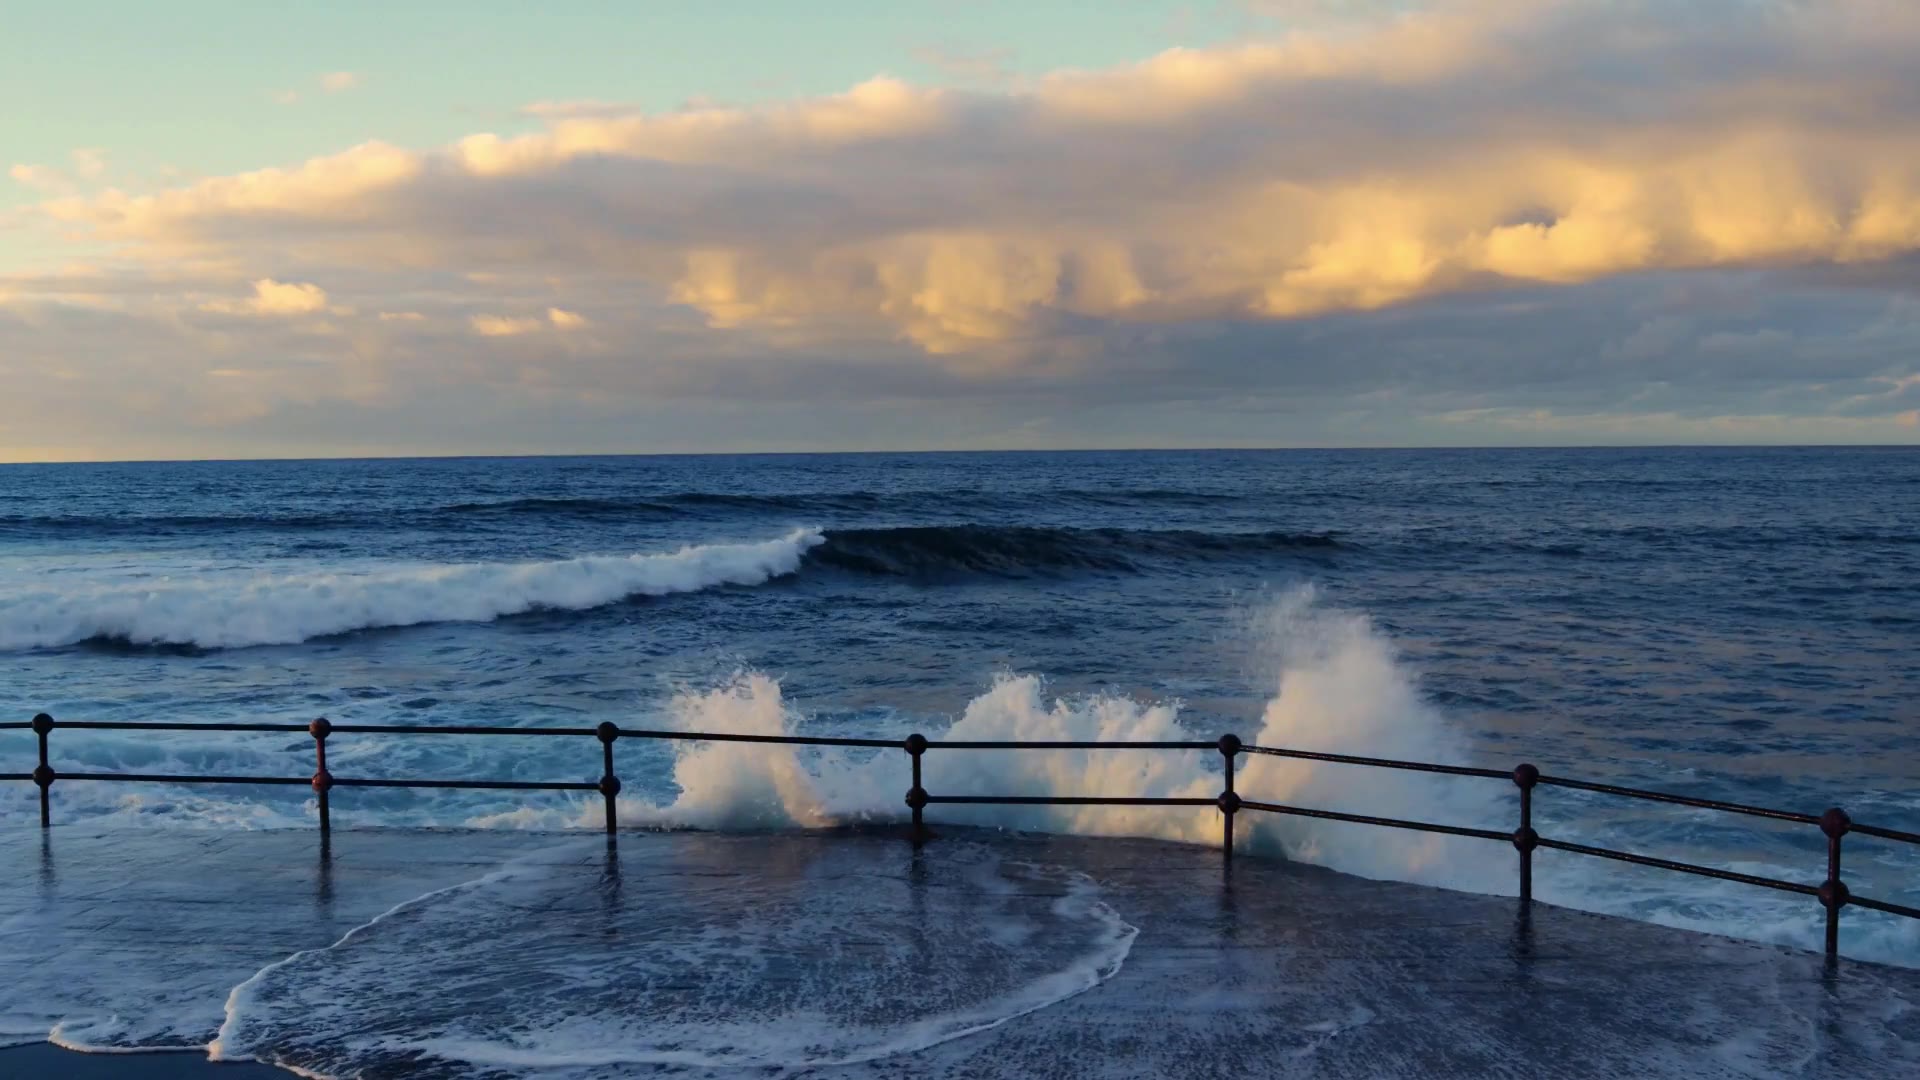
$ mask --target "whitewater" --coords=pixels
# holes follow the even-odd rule
[[[43,710],[65,719],[557,726],[982,740],[1210,740],[1228,732],[1257,745],[1509,769],[1526,760],[1552,773],[1817,813],[1830,805],[1895,829],[1920,825],[1915,658],[1920,548],[1898,494],[1920,479],[1917,455],[1875,451],[1526,453],[1010,455],[161,465],[0,468],[0,690],[19,720]],[[337,929],[345,947],[278,967],[156,981],[181,987],[180,1008],[70,1019],[56,1037],[92,1049],[207,1042],[206,1010],[239,995],[226,1047],[287,1038],[246,1027],[248,999],[293,1007],[332,986],[363,986],[420,917],[438,927],[540,899],[563,872],[519,861],[511,838],[599,829],[599,797],[490,792],[336,790],[335,826],[460,828],[502,838],[498,865],[385,901]],[[620,819],[633,829],[741,835],[897,825],[905,819],[906,755],[894,751],[621,741]],[[1052,919],[1064,951],[1027,962],[1017,947],[978,1002],[873,1031],[827,1025],[817,1048],[762,1046],[768,1060],[846,1061],[967,1030],[1098,984],[1124,961],[1125,913],[1058,868],[1001,869],[986,843],[978,883],[1034,874],[1060,907],[1001,919],[1010,928]],[[1543,834],[1790,880],[1816,881],[1824,863],[1818,832],[1554,789],[1535,800]],[[1821,912],[1803,898],[1542,853],[1535,895],[1550,904],[1804,948],[1819,946]],[[1479,894],[1512,895],[1516,855],[1502,843],[1247,813],[1237,829],[1243,855]],[[1222,785],[1217,752],[932,751],[924,785],[938,794],[1215,796]],[[1505,831],[1518,821],[1511,783],[1243,756],[1236,787],[1251,799]],[[56,821],[104,838],[314,828],[307,789],[64,784],[55,785]],[[592,740],[335,737],[329,765],[339,776],[593,781],[600,771]],[[51,741],[56,770],[286,775],[312,771],[312,741],[270,734],[65,731]],[[936,806],[935,825],[1218,846],[1221,820],[1206,807]],[[1909,903],[1920,889],[1920,859],[1896,846],[1858,842],[1847,851],[1853,890]],[[1897,918],[1849,909],[1841,943],[1847,955],[1920,968],[1920,935]],[[32,785],[0,783],[0,836],[38,831]],[[833,925],[834,897],[807,895],[786,934]],[[32,768],[32,736],[0,731],[0,774]],[[23,1040],[47,1038],[46,1024],[0,1000],[0,1028]],[[649,1061],[744,1058],[660,1042]],[[575,1043],[637,1046],[625,1030]]]

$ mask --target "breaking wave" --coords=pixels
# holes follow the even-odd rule
[[[804,552],[822,542],[817,530],[796,530],[781,538],[758,543],[690,545],[669,553],[587,557],[545,562],[458,564],[280,575],[242,575],[214,572],[179,581],[164,579],[65,588],[30,588],[0,596],[0,649],[55,647],[94,641],[221,648],[292,643],[359,630],[445,622],[480,622],[538,610],[587,610],[633,597],[692,592],[723,585],[756,585],[799,570]]]
[[[389,566],[270,575],[207,571],[184,577],[14,588],[0,593],[0,649],[48,648],[93,643],[141,647],[227,648],[288,644],[355,631],[454,622],[481,622],[534,611],[586,611],[634,597],[693,592],[724,585],[754,586],[813,567],[869,575],[922,579],[969,575],[1024,577],[1077,571],[1134,572],[1147,560],[1220,559],[1256,553],[1326,551],[1342,546],[1329,535],[1270,532],[1253,533],[1016,527],[961,525],[823,531],[805,527],[768,542],[689,545],[668,553],[581,557],[556,561]]]

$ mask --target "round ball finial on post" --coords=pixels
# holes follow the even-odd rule
[[[911,755],[917,757],[925,753],[928,748],[929,743],[925,736],[919,733],[912,733],[903,742],[903,748]]]
[[[318,741],[323,741],[329,737],[333,729],[331,722],[325,717],[320,717],[311,722],[308,727],[310,735]]]
[[[1231,758],[1241,752],[1244,745],[1242,741],[1237,735],[1229,733],[1221,736],[1218,740],[1218,749],[1223,756]]]
[[[613,722],[603,721],[595,727],[596,738],[604,744],[612,744],[620,735],[620,729]]]
[[[1515,768],[1512,773],[1513,781],[1522,791],[1529,791],[1537,785],[1541,774],[1537,767],[1529,763],[1523,763]]]
[[[31,729],[36,735],[43,736],[48,735],[55,725],[54,719],[48,714],[43,712],[34,716],[31,722]]]
[[[1829,809],[1823,813],[1820,819],[1820,827],[1823,833],[1830,838],[1836,838],[1844,835],[1850,831],[1851,823],[1850,816],[1841,808],[1835,807]]]

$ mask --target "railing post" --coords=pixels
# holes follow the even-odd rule
[[[620,735],[619,729],[614,723],[602,721],[596,728],[596,734],[603,747],[603,774],[597,786],[604,798],[604,811],[605,831],[610,838],[617,832],[617,796],[623,786],[614,771],[613,743]]]
[[[926,838],[923,811],[928,802],[928,795],[922,784],[922,757],[928,747],[928,740],[921,734],[915,733],[908,736],[903,742],[903,748],[911,757],[911,785],[905,800],[912,813],[912,841],[917,846],[923,843]]]
[[[326,741],[333,728],[328,718],[320,717],[311,722],[308,729],[316,743],[316,770],[311,780],[311,784],[317,796],[318,813],[323,842],[330,836],[330,814],[329,793],[334,781],[327,767],[326,754]]]
[[[41,825],[44,830],[50,828],[50,786],[57,777],[49,762],[48,736],[56,723],[49,714],[41,713],[32,718],[31,727],[37,737],[38,763],[32,774],[33,781],[38,787]]]
[[[1836,807],[1828,810],[1821,816],[1820,827],[1828,842],[1828,867],[1826,881],[1819,887],[1818,898],[1826,910],[1825,931],[1825,953],[1830,962],[1838,959],[1840,909],[1850,901],[1850,891],[1841,878],[1841,860],[1842,838],[1851,828],[1850,818],[1844,810]]]
[[[1218,748],[1224,759],[1224,787],[1217,804],[1223,815],[1223,860],[1230,865],[1233,857],[1235,815],[1241,807],[1242,800],[1235,790],[1235,758],[1244,745],[1235,734],[1225,734],[1218,739]]]
[[[1513,781],[1520,790],[1520,827],[1513,833],[1512,842],[1519,854],[1519,899],[1523,907],[1532,903],[1532,855],[1538,843],[1538,835],[1532,827],[1532,792],[1541,774],[1535,765],[1524,763],[1515,768],[1512,775]]]

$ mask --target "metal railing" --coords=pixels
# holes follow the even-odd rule
[[[1533,903],[1533,851],[1545,848],[1815,897],[1825,911],[1825,954],[1837,958],[1840,912],[1849,905],[1920,920],[1920,909],[1851,893],[1841,876],[1842,838],[1850,832],[1920,846],[1920,834],[1856,823],[1838,806],[1814,815],[1545,775],[1530,763],[1509,771],[1248,745],[1230,733],[1212,741],[1017,741],[931,740],[917,733],[900,740],[637,729],[604,722],[592,728],[538,728],[470,725],[434,726],[334,724],[324,717],[307,724],[61,721],[43,713],[26,722],[0,722],[0,730],[31,730],[37,738],[38,764],[31,773],[0,773],[0,781],[30,781],[39,788],[40,826],[51,827],[51,789],[56,781],[310,786],[316,794],[320,833],[331,831],[330,792],[335,788],[411,788],[599,792],[604,800],[604,829],[610,837],[617,833],[620,780],[615,770],[614,745],[620,739],[746,743],[903,750],[911,761],[911,784],[905,796],[914,844],[928,840],[925,808],[938,805],[1133,806],[1215,807],[1222,813],[1222,857],[1232,865],[1236,814],[1252,811],[1483,839],[1511,844],[1518,853],[1519,898],[1524,906]],[[1827,873],[1819,885],[1770,878],[1541,836],[1532,826],[1533,791],[1543,785],[1816,826],[1827,839]],[[1214,751],[1223,758],[1223,789],[1217,797],[934,795],[923,787],[922,759],[933,750],[1151,750]],[[1235,788],[1236,758],[1244,754],[1509,781],[1519,789],[1519,823],[1511,832],[1279,804],[1243,798]],[[597,781],[386,779],[335,776],[327,766],[327,740],[334,734],[594,738],[602,745],[602,774]],[[55,729],[191,732],[305,733],[314,740],[316,769],[311,776],[190,775],[117,772],[57,773],[49,764],[49,737]]]

